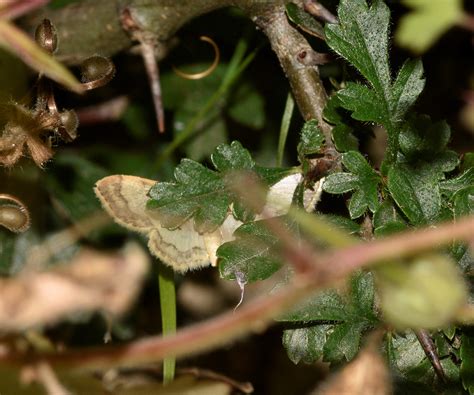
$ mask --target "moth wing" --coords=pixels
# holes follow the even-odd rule
[[[234,240],[236,238],[232,235],[236,229],[244,223],[235,219],[233,215],[229,215],[220,227],[211,233],[207,233],[202,235],[204,242],[209,258],[210,262],[212,266],[217,266],[217,249],[223,244],[230,241]]]
[[[146,204],[148,200],[147,193],[156,181],[134,176],[122,175],[113,175],[101,179],[96,184],[94,190],[101,203],[104,208],[113,218],[117,223],[130,230],[148,234],[153,228],[154,224],[147,214],[146,209]]]
[[[187,221],[179,228],[171,231],[161,226],[157,221],[152,219],[155,228],[149,234],[149,240],[148,247],[153,254],[176,271],[183,273],[187,271],[207,266],[210,264],[210,259],[205,245],[203,236],[196,232],[194,228],[192,219]]]

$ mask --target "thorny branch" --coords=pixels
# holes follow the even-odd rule
[[[49,10],[28,20],[28,24],[32,25],[45,15],[50,18],[57,28],[61,45],[56,55],[58,59],[70,63],[76,63],[81,59],[99,53],[106,57],[131,48],[134,38],[125,31],[121,22],[121,17],[125,11],[129,14],[143,35],[156,43],[155,54],[158,61],[166,56],[167,48],[176,32],[186,23],[202,14],[224,7],[235,6],[244,11],[267,36],[274,51],[288,79],[297,104],[304,119],[317,119],[326,137],[326,154],[331,157],[335,155],[331,137],[331,127],[321,117],[327,100],[327,95],[319,75],[317,65],[306,60],[317,58],[316,54],[302,34],[292,27],[287,20],[284,9],[284,1],[220,0],[198,0],[177,2],[166,0],[105,0],[98,2],[94,0],[86,0],[58,10]]]
[[[406,232],[387,239],[367,242],[329,253],[316,255],[308,253],[300,254],[296,259],[305,259],[307,266],[312,269],[296,275],[293,281],[278,292],[259,299],[235,312],[228,312],[214,319],[182,329],[176,335],[163,337],[159,336],[145,338],[125,345],[74,350],[52,355],[43,354],[36,357],[56,367],[85,370],[89,370],[120,366],[130,366],[154,362],[173,355],[179,357],[215,348],[247,333],[263,331],[270,323],[272,319],[317,290],[327,287],[356,270],[378,262],[411,255],[435,246],[451,243],[454,239],[472,241],[472,230],[474,226],[474,217],[471,216],[457,222],[440,225],[436,228],[428,228]],[[0,363],[15,364],[24,364],[26,356],[20,353],[6,351],[0,355]],[[28,355],[28,363],[34,359],[32,355]]]

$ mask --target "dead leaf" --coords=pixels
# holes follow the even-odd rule
[[[114,316],[119,315],[126,311],[140,290],[141,283],[149,267],[149,257],[138,244],[128,244],[121,254],[107,254],[92,250],[86,249],[81,250],[75,258],[69,264],[46,271],[24,271],[14,278],[0,279],[0,331],[7,332],[18,332],[33,327],[48,325],[59,321],[67,316],[77,313],[99,310]]]
[[[379,342],[372,339],[365,348],[360,351],[357,357],[334,376],[328,380],[328,382],[314,392],[312,395],[387,395],[392,393],[391,388],[391,383],[387,366],[377,347]]]

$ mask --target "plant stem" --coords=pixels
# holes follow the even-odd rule
[[[294,108],[294,101],[290,91],[287,98],[283,115],[280,129],[280,133],[278,147],[277,158],[277,162],[276,164],[278,168],[282,166],[284,151],[285,146],[289,129]]]
[[[238,43],[228,66],[227,70],[219,87],[208,100],[196,115],[191,119],[182,132],[177,135],[174,139],[163,151],[158,157],[154,165],[154,171],[158,171],[171,154],[182,144],[191,137],[199,130],[196,126],[225,96],[228,93],[229,89],[250,63],[256,55],[257,50],[254,51],[245,58],[243,58],[247,48],[247,42],[242,38]]]
[[[176,300],[174,274],[172,268],[160,263],[158,267],[158,277],[160,301],[162,326],[162,330],[163,336],[172,335],[176,334]],[[172,382],[175,374],[176,357],[166,357],[163,361],[163,383],[166,384]]]

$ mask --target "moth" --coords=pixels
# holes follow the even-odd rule
[[[148,247],[151,253],[178,272],[183,273],[187,271],[217,264],[217,257],[216,252],[220,245],[234,239],[233,233],[242,223],[229,214],[221,226],[213,232],[200,234],[195,230],[192,218],[183,223],[178,229],[169,230],[162,226],[159,220],[152,210],[147,209],[146,204],[149,199],[148,192],[157,181],[129,175],[112,175],[99,180],[96,184],[94,190],[102,205],[118,224],[130,230],[138,232],[148,237]],[[267,195],[267,200],[264,209],[271,216],[283,215],[287,213],[292,201],[294,192],[302,178],[302,174],[292,174],[284,178],[272,186]],[[314,190],[306,190],[304,195],[305,209],[310,210],[319,199],[322,191],[323,179],[315,185]]]

